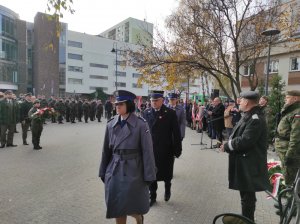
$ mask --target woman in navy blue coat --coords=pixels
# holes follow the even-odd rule
[[[116,224],[125,224],[128,215],[133,216],[136,220],[137,224],[142,224],[144,219],[143,215],[149,211],[149,184],[156,179],[156,173],[151,134],[147,123],[143,118],[138,117],[134,114],[135,108],[134,100],[136,96],[132,93],[124,90],[119,90],[114,93],[116,97],[116,107],[117,115],[108,121],[105,136],[102,154],[102,158],[100,167],[99,176],[105,184],[105,197],[107,208],[106,218],[116,218]]]

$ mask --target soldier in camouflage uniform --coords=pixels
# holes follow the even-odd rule
[[[278,126],[277,131],[277,135],[275,139],[275,149],[282,163],[283,170],[286,184],[291,185],[295,178],[298,168],[300,164],[300,90],[293,90],[291,91],[287,91],[285,99],[285,104],[281,112],[281,119]]]
[[[60,98],[58,102],[55,105],[55,109],[58,113],[58,117],[57,119],[59,124],[63,124],[63,118],[65,115],[66,108],[62,98]]]

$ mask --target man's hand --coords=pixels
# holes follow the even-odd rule
[[[222,152],[226,151],[224,149],[224,145],[223,143],[220,147],[220,151]]]

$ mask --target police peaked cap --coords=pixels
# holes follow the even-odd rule
[[[243,91],[245,92],[241,92],[240,97],[243,98],[251,100],[257,100],[259,99],[259,95],[258,92],[252,91]]]
[[[152,91],[151,95],[150,93],[150,98],[152,99],[156,99],[163,98],[164,92],[165,91]]]
[[[286,94],[286,95],[293,96],[300,96],[300,91],[298,90],[289,90],[291,91],[287,91]]]
[[[129,101],[135,101],[133,100],[137,97],[136,96],[134,93],[124,90],[117,90],[112,94],[114,95],[116,99],[115,103],[119,103]]]
[[[177,99],[178,98],[178,94],[174,93],[169,93],[168,96],[169,99]]]

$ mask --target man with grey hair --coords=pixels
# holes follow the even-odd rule
[[[241,93],[240,110],[244,113],[238,124],[234,128],[229,138],[229,141],[221,145],[221,151],[226,151],[229,155],[229,188],[235,190],[239,190],[241,199],[242,215],[254,221],[254,217],[256,202],[256,197],[255,192],[268,190],[269,184],[267,166],[267,148],[268,148],[265,116],[258,105],[259,96],[257,92],[251,91]]]

